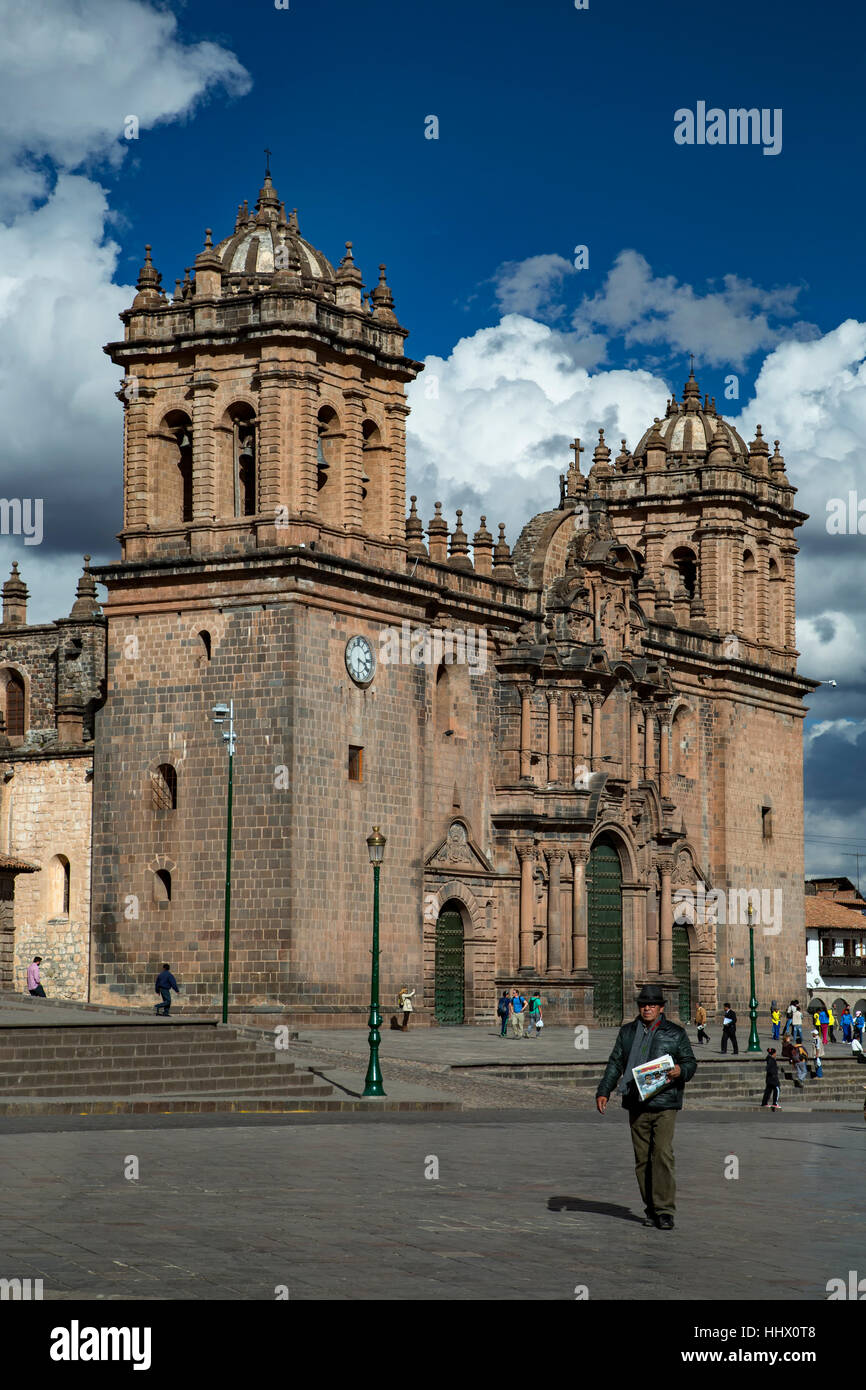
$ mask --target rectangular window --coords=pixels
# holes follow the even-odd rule
[[[762,817],[763,838],[768,839],[772,838],[772,809],[768,806],[763,806],[761,811]]]
[[[363,747],[350,746],[348,760],[348,777],[350,781],[362,782],[363,764]]]

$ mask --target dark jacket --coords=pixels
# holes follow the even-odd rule
[[[768,1056],[766,1059],[766,1086],[778,1087],[780,1083],[777,1058]]]
[[[685,1030],[662,1015],[652,1040],[647,1060],[653,1060],[669,1053],[682,1070],[680,1075],[645,1102],[640,1102],[633,1079],[629,1078],[628,1086],[623,1101],[623,1108],[652,1112],[669,1109],[682,1110],[684,1086],[695,1074],[697,1062]],[[637,1027],[642,1027],[642,1020],[638,1018],[621,1027],[596,1095],[608,1098],[616,1087],[626,1067]]]
[[[171,971],[162,970],[156,978],[155,985],[155,993],[166,989],[173,990],[179,993],[179,989],[176,980]]]

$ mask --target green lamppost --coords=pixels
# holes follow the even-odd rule
[[[225,892],[222,1022],[228,1023],[230,936],[231,884],[232,814],[233,786],[233,757],[235,749],[235,740],[232,699],[228,705],[220,704],[212,709],[214,725],[221,725],[228,719],[228,732],[223,732],[222,737],[228,748],[228,782]]]
[[[383,1020],[379,1010],[379,876],[386,840],[376,825],[367,840],[370,860],[373,867],[374,883],[371,1005],[368,1023],[370,1029],[369,1037],[370,1055],[362,1097],[385,1097],[378,1055],[380,1040],[379,1026]]]
[[[758,1053],[762,1051],[758,1033],[757,1020],[757,1009],[758,1005],[756,995],[754,949],[754,929],[752,923],[753,908],[750,902],[748,908],[748,915],[750,946],[750,971],[751,993],[749,1009],[750,1013],[750,1033],[746,1053]]]

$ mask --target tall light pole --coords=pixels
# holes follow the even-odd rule
[[[379,876],[386,840],[376,825],[367,840],[370,861],[373,867],[374,881],[373,932],[371,998],[370,1014],[368,1022],[370,1029],[368,1041],[370,1052],[363,1097],[385,1097],[378,1055],[380,1040],[379,1026],[383,1020],[379,1010]]]
[[[748,903],[748,915],[750,950],[750,977],[751,987],[750,1008],[750,1033],[746,1053],[760,1053],[762,1050],[759,1038],[757,1024],[757,1005],[755,975],[754,948],[754,929],[752,923],[753,909],[751,903]]]
[[[233,791],[233,760],[235,745],[233,699],[228,705],[220,704],[213,707],[213,723],[219,727],[228,719],[228,731],[223,731],[222,737],[227,746],[228,754],[228,782],[225,891],[222,1020],[224,1024],[228,1022],[230,938],[231,888],[232,811]]]

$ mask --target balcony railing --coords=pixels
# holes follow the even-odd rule
[[[830,976],[866,976],[866,956],[821,956],[819,963],[820,974],[825,977]]]

